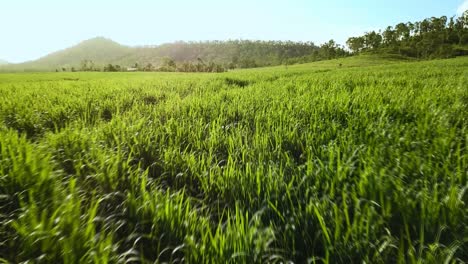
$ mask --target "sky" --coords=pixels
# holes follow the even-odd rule
[[[55,51],[75,45],[84,40],[100,36],[108,38],[125,45],[154,45],[181,40],[188,41],[241,39],[310,41],[320,44],[332,39],[344,45],[348,37],[360,35],[367,31],[383,29],[401,22],[416,21],[433,16],[455,16],[468,8],[468,0],[284,0],[161,0],[40,0],[0,0],[0,59],[15,63],[36,59]]]

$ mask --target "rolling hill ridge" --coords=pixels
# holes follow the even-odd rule
[[[157,67],[169,59],[177,63],[190,62],[214,63],[232,68],[248,68],[262,66],[270,66],[282,64],[289,60],[302,61],[311,61],[310,56],[320,56],[321,48],[310,42],[272,41],[230,40],[226,41],[178,42],[152,46],[139,46],[133,47],[122,45],[107,38],[97,37],[82,42],[72,47],[49,54],[37,60],[16,64],[0,66],[0,71],[51,71],[64,68],[69,69],[73,68],[80,69],[84,61],[91,62],[95,68],[101,68],[109,64],[118,65],[122,67],[132,67],[136,65],[144,66],[150,64]]]

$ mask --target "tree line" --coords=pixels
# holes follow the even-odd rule
[[[129,67],[123,67],[117,64],[107,64],[103,66],[99,66],[95,64],[92,60],[83,60],[80,67],[73,67],[67,68],[63,67],[59,69],[56,69],[56,73],[61,71],[65,72],[68,71],[75,72],[79,71],[84,72],[89,72],[93,71],[98,72],[130,72],[134,71],[155,72],[159,71],[160,72],[214,72],[218,73],[227,71],[229,67],[212,62],[205,63],[202,59],[198,59],[196,63],[185,61],[180,63],[176,63],[173,59],[169,58],[163,58],[161,65],[157,67],[150,63],[143,65],[136,63]]]
[[[102,65],[88,59],[82,60],[79,66],[66,68],[60,68],[55,71],[99,71],[110,72],[143,71],[188,72],[223,72],[235,69],[282,65],[288,65],[337,58],[351,55],[344,47],[331,40],[317,47],[313,42],[270,41],[231,40],[226,41],[186,42],[179,42],[153,47],[137,47],[135,62],[109,63]]]
[[[189,61],[185,60],[179,62],[170,57],[161,58],[157,64],[149,63],[141,64],[136,62],[130,66],[123,66],[111,63],[101,66],[91,60],[82,60],[79,67],[73,67],[56,69],[56,72],[63,71],[69,71],[74,72],[81,71],[88,72],[93,71],[100,72],[125,72],[132,71],[161,72],[214,72],[218,73],[239,68],[252,68],[265,66],[284,65],[289,65],[336,58],[351,55],[345,49],[334,41],[330,40],[329,42],[323,44],[309,54],[299,57],[284,57],[280,62],[265,65],[264,61],[251,58],[239,58],[239,56],[233,56],[231,60],[227,62],[223,62],[219,63],[212,61],[205,62],[202,58],[198,58],[194,61]]]
[[[308,41],[304,42],[298,41],[277,41],[230,40],[226,41],[212,41],[186,42],[182,41],[155,46],[146,46],[138,47],[136,52],[141,62],[156,57],[171,58],[177,65],[176,69],[179,71],[210,71],[210,68],[223,68],[226,70],[240,68],[250,68],[300,63],[334,58],[351,55],[346,49],[332,40],[323,44],[318,46],[312,42]],[[172,71],[174,67],[163,67]],[[207,63],[200,63],[200,59]]]
[[[394,26],[388,26],[385,30],[377,32],[375,31],[367,32],[362,36],[348,38],[346,44],[353,53],[369,52],[376,52],[395,53],[406,56],[425,59],[430,58],[446,58],[468,54],[468,10],[457,18],[453,17],[448,19],[447,16],[427,18],[421,21],[414,22],[400,23]]]

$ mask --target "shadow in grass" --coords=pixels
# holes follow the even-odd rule
[[[237,86],[242,88],[247,86],[251,84],[249,81],[245,80],[236,79],[232,78],[225,78],[224,80],[226,84],[230,85],[231,86]]]
[[[142,100],[145,105],[155,105],[159,103],[164,102],[166,99],[166,95],[161,95],[157,96],[153,95],[147,95],[143,97]]]

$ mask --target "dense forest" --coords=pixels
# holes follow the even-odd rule
[[[389,26],[383,31],[376,32],[372,31],[358,37],[352,37],[347,40],[347,45],[353,53],[367,52],[390,53],[400,54],[405,56],[425,59],[436,58],[446,58],[468,54],[468,10],[464,12],[465,13],[457,18],[453,17],[449,19],[445,16],[427,18],[422,21],[414,22],[400,23],[394,26]]]

